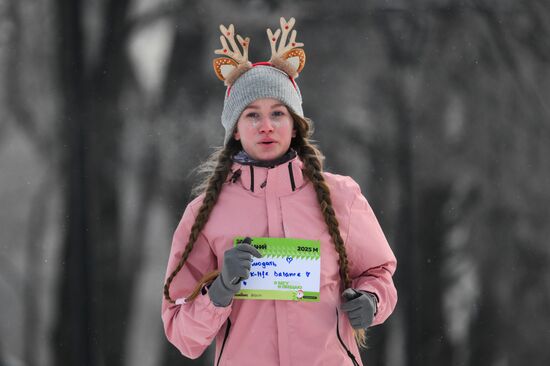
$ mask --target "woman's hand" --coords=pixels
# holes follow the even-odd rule
[[[252,259],[252,256],[259,258],[263,257],[255,247],[249,244],[243,243],[225,251],[224,256],[223,264],[220,275],[215,279],[209,289],[208,293],[212,302],[217,306],[225,307],[229,305],[233,297],[241,288],[241,281],[249,278]]]
[[[367,329],[372,323],[377,310],[377,301],[376,296],[367,292],[359,291],[349,288],[342,293],[342,297],[347,301],[340,308],[347,313],[351,324],[354,329]]]

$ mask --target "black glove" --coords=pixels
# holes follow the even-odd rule
[[[246,242],[251,243],[245,239],[243,243],[225,251],[222,269],[220,274],[212,283],[208,292],[210,298],[214,305],[221,307],[225,307],[229,305],[233,297],[241,289],[241,280],[249,278],[252,259],[252,255],[258,258],[262,257],[261,253],[254,247]]]
[[[372,323],[377,310],[377,300],[376,296],[367,292],[359,291],[349,288],[342,293],[342,297],[347,301],[340,308],[347,313],[351,324],[354,329],[367,329]]]

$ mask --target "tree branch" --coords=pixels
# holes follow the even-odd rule
[[[511,50],[514,45],[510,45],[505,36],[507,34],[507,30],[503,28],[501,24],[498,20],[494,12],[482,6],[478,6],[478,13],[483,16],[487,23],[491,36],[494,41],[494,44],[502,57],[503,62],[511,73],[518,86],[522,89],[525,94],[531,96],[525,99],[535,101],[539,108],[539,109],[543,111],[543,115],[550,116],[550,109],[547,105],[546,101],[537,88],[531,85],[527,79],[522,76],[521,69],[515,55]]]

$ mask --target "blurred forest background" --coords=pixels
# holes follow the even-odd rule
[[[250,60],[267,61],[270,53],[265,28],[278,28],[280,16],[297,18],[298,41],[304,42],[308,60],[298,81],[304,95],[304,111],[316,124],[316,137],[327,158],[326,170],[355,177],[372,205],[399,261],[395,279],[399,294],[398,308],[388,322],[369,331],[370,348],[362,356],[369,366],[464,365],[502,366],[550,365],[550,67],[550,0],[273,1],[123,0],[0,0],[0,366],[106,365],[212,365],[212,348],[196,361],[186,360],[164,338],[160,314],[163,280],[172,234],[190,197],[189,192],[196,178],[191,170],[224,140],[220,118],[225,87],[215,76],[211,63],[219,43],[219,24],[235,24],[238,34],[251,37]]]

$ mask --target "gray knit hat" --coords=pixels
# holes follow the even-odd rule
[[[232,135],[235,126],[242,112],[248,105],[256,100],[263,98],[273,98],[279,100],[295,113],[303,117],[302,99],[298,85],[284,72],[274,67],[265,65],[259,65],[253,67],[238,78],[233,85],[229,88],[225,98],[221,121],[225,131],[224,145],[226,144]]]
[[[299,48],[303,43],[296,42],[296,30],[291,31],[296,21],[293,17],[287,22],[284,18],[280,18],[281,28],[274,33],[268,28],[267,33],[271,45],[272,55],[270,61],[251,64],[248,60],[248,48],[251,40],[247,37],[243,39],[240,35],[236,35],[232,23],[227,29],[224,25],[220,25],[222,48],[215,51],[215,53],[223,56],[213,60],[213,67],[219,79],[223,81],[227,87],[221,121],[225,131],[224,145],[229,141],[241,113],[248,105],[256,100],[264,98],[271,98],[279,100],[295,113],[303,117],[302,98],[299,88],[295,81],[305,64],[305,53],[303,49]],[[237,46],[235,35],[242,49]],[[282,39],[277,46],[280,35]]]

